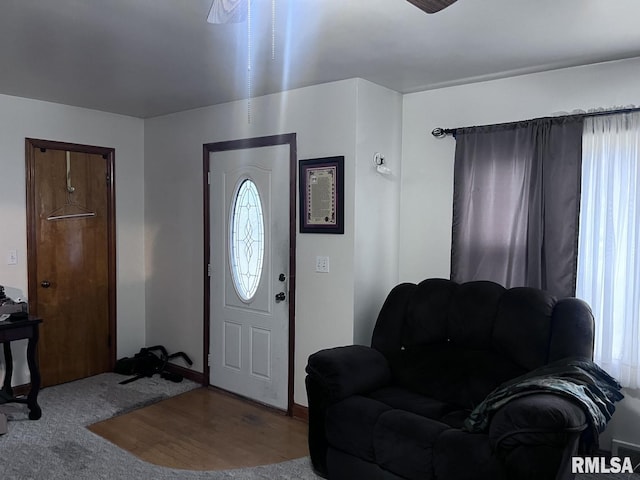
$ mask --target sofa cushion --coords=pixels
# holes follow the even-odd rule
[[[402,346],[409,346],[447,341],[447,319],[450,302],[459,284],[443,279],[428,279],[420,283],[407,300],[406,313],[402,330]]]
[[[374,448],[376,461],[384,469],[411,480],[413,479],[428,480],[434,478],[433,471],[433,449],[439,435],[450,427],[443,423],[401,410],[390,410],[380,415],[374,430]]]
[[[377,390],[369,394],[368,396],[389,406],[395,409],[404,410],[425,417],[438,420],[455,409],[453,405],[445,403],[441,401],[409,390],[398,386],[393,386]]]
[[[408,347],[390,358],[393,381],[399,386],[461,409],[472,409],[483,400],[492,390],[505,381],[525,373],[525,370],[508,359],[491,350],[474,350],[457,346],[452,343]]]
[[[471,409],[460,409],[454,405],[445,403],[418,393],[413,392],[401,387],[394,386],[384,388],[371,393],[369,397],[382,402],[395,409],[403,410],[409,412],[428,418],[436,420],[453,428],[462,428],[465,421],[471,413]]]
[[[532,288],[520,287],[507,290],[501,298],[495,322],[492,340],[494,348],[522,367],[530,371],[546,364],[548,360],[551,335],[551,321],[554,308],[557,301],[554,297],[544,291]]]
[[[420,283],[407,299],[407,308],[402,340],[405,347],[434,343],[453,342],[459,345],[477,349],[490,347],[493,327],[500,299],[506,290],[496,283],[485,281],[470,282],[459,285],[449,280],[439,279],[429,279]]]
[[[371,462],[375,461],[373,441],[375,426],[380,416],[391,409],[388,405],[373,399],[357,395],[330,405],[327,409],[325,426],[327,439],[329,444],[345,452]]]
[[[461,429],[464,425],[465,421],[469,416],[472,410],[466,409],[457,409],[459,410],[454,410],[446,414],[442,417],[440,419],[441,422],[446,424],[455,429]]]
[[[331,447],[329,447],[327,455],[327,463],[328,469],[331,473],[331,480],[405,480],[404,478],[383,469],[375,463],[369,462]]]
[[[474,480],[504,480],[505,478],[500,460],[493,453],[487,435],[467,433],[457,429],[449,429],[439,435],[433,448],[435,477],[439,479]]]
[[[447,340],[459,347],[463,346],[473,349],[488,349],[491,345],[491,339],[496,314],[498,309],[499,301],[506,288],[492,282],[478,281],[459,285],[451,301],[447,319]]]

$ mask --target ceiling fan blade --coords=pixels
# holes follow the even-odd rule
[[[456,0],[407,0],[412,4],[429,14],[435,13],[447,7],[456,2]]]

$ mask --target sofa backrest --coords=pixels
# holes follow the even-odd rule
[[[444,377],[432,379],[437,386],[447,382],[447,378],[459,379],[443,399],[464,404],[481,402],[483,396],[505,380],[565,357],[591,357],[593,349],[593,317],[587,303],[575,298],[557,299],[542,290],[524,287],[508,289],[490,281],[479,281],[460,284],[444,279],[429,279],[417,284],[404,283],[395,287],[389,295],[380,313],[373,333],[372,346],[387,356],[401,378],[408,363],[431,365],[435,362],[441,364],[428,375]],[[430,385],[430,378],[415,378],[415,383]],[[478,372],[479,367],[489,371]],[[406,378],[417,376],[413,373]]]

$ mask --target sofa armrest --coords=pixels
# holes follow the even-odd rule
[[[490,443],[497,457],[502,459],[506,471],[514,478],[573,478],[568,472],[571,456],[576,455],[581,435],[589,426],[586,414],[576,402],[559,395],[547,393],[535,393],[514,399],[496,411],[489,425],[489,437]]]
[[[525,444],[533,445],[546,444],[555,439],[565,438],[567,433],[583,432],[589,426],[585,413],[577,403],[559,395],[544,393],[537,393],[519,397],[507,403],[497,410],[490,422],[489,433],[491,444],[494,449],[509,449]]]
[[[363,346],[353,345],[322,350],[310,356],[306,369],[307,375],[305,382],[308,399],[308,413],[309,417],[308,432],[309,451],[314,471],[322,477],[328,477],[326,457],[327,459],[328,444],[325,428],[326,411],[331,404],[356,394],[366,393],[388,384],[391,378],[390,368],[384,355],[375,349]]]
[[[306,370],[307,374],[313,378],[316,384],[322,386],[326,393],[330,402],[335,402],[356,394],[367,393],[390,383],[391,373],[389,365],[383,354],[372,348],[359,345],[352,345],[322,350],[310,356]]]

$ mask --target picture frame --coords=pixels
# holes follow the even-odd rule
[[[333,156],[329,157],[300,160],[299,165],[300,233],[344,234],[344,156]]]

